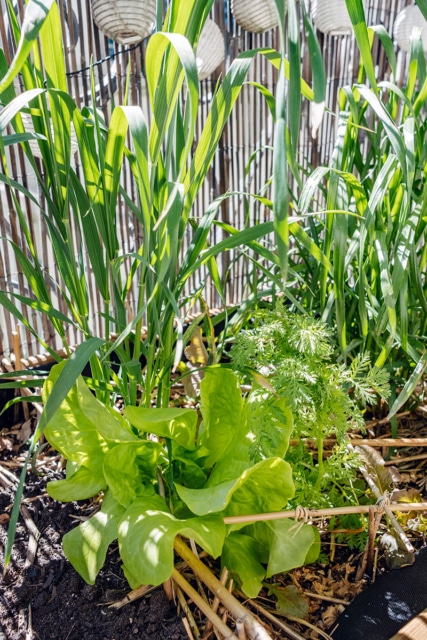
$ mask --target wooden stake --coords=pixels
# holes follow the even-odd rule
[[[185,617],[183,617],[182,620],[183,625],[187,633],[189,640],[195,640],[193,635],[191,629],[188,619]]]
[[[368,538],[365,550],[360,564],[357,570],[356,577],[356,582],[362,579],[365,572],[372,577],[374,558],[374,548],[375,538],[381,518],[375,509],[373,504],[370,509],[369,514]]]
[[[236,623],[236,630],[239,640],[247,640],[247,638],[243,621],[237,618]]]
[[[404,463],[416,461],[423,460],[427,459],[427,454],[418,454],[420,455],[409,456],[401,458],[397,457],[394,457],[389,460],[385,461],[385,466],[390,466]]]
[[[369,487],[379,502],[378,507],[386,513],[393,527],[400,538],[404,546],[408,552],[415,552],[414,548],[403,530],[398,523],[391,510],[384,495],[382,495],[380,491],[364,467],[359,468]]]
[[[30,513],[27,507],[23,503],[20,510],[26,526],[30,533],[27,554],[24,566],[24,569],[26,569],[34,563],[37,551],[38,543],[41,535],[34,522],[31,517]]]

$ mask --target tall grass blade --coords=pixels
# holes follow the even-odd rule
[[[368,34],[363,4],[362,0],[345,0],[347,8],[354,30],[355,37],[358,44],[361,55],[361,58],[369,81],[374,91],[377,89],[377,83],[375,75],[375,71],[371,53],[371,46]]]
[[[301,74],[300,70],[301,64],[300,37],[300,21],[295,0],[288,0],[287,6],[288,14],[288,32],[289,64],[290,72],[288,94],[288,108],[289,112],[288,117],[291,148],[290,153],[296,157],[297,153],[300,127],[301,113]]]
[[[379,99],[373,92],[364,85],[357,84],[356,87],[362,96],[364,97],[375,112],[380,120],[386,131],[389,139],[403,172],[405,176],[407,175],[406,156],[406,152],[404,142],[398,129]]]
[[[397,59],[395,50],[392,39],[382,24],[374,25],[369,27],[378,37],[383,47],[390,64],[394,80],[396,77],[397,63]]]
[[[317,104],[325,102],[327,80],[326,82],[326,72],[321,49],[314,28],[308,15],[304,3],[301,3],[303,14],[303,18],[308,50],[309,50],[310,61],[312,73],[312,77],[313,99]]]
[[[416,3],[418,7],[422,13],[426,21],[427,19],[427,0],[417,0],[417,3]]]
[[[418,361],[412,374],[408,380],[397,398],[390,409],[387,418],[389,420],[396,415],[400,408],[407,402],[414,392],[426,369],[427,365],[427,352],[425,352]]]
[[[29,0],[26,8],[21,30],[21,36],[16,53],[8,72],[4,78],[0,82],[0,95],[11,84],[26,62],[32,46],[35,41],[46,18],[54,3],[54,0]]]

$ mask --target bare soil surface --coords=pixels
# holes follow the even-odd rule
[[[84,518],[88,512],[84,504],[61,504],[50,499],[45,493],[45,479],[30,473],[27,483],[24,506],[28,510],[26,519],[21,517],[11,562],[0,586],[0,640],[125,640],[133,638],[143,639],[180,640],[189,639],[174,606],[169,603],[162,589],[157,589],[151,594],[118,610],[111,609],[109,605],[125,596],[129,589],[120,567],[120,560],[117,549],[112,548],[94,586],[87,585],[64,557],[61,544],[63,534],[76,524],[76,518]],[[5,521],[15,494],[12,488],[8,490],[3,489],[0,496],[0,512]],[[27,560],[30,543],[29,516],[40,534],[34,560]],[[6,527],[0,526],[1,545],[4,549],[6,541]]]

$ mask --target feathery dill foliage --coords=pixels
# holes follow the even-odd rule
[[[275,393],[286,400],[293,414],[294,426],[293,436],[316,439],[317,445],[317,461],[304,445],[289,448],[287,459],[292,463],[296,489],[294,502],[308,506],[336,506],[340,504],[357,503],[362,493],[356,482],[356,470],[359,464],[357,457],[346,448],[345,436],[350,429],[364,429],[363,409],[367,404],[374,405],[378,397],[385,398],[389,395],[388,372],[371,365],[368,356],[360,354],[348,366],[334,362],[333,336],[331,330],[320,321],[310,316],[291,313],[280,303],[272,310],[259,311],[255,319],[256,327],[238,334],[230,352],[234,367],[241,371],[255,370],[267,378]],[[254,434],[253,450],[260,453],[270,438],[273,445],[276,425],[260,424],[259,432]],[[325,458],[323,450],[324,438],[335,434],[338,444],[332,455]],[[269,393],[264,388],[262,394],[265,400]]]
[[[271,311],[260,311],[256,317],[257,327],[238,334],[231,350],[232,363],[238,370],[255,369],[266,377],[280,396],[285,397],[294,415],[295,433],[300,436],[315,437],[335,434],[340,441],[350,428],[363,428],[362,406],[375,403],[378,396],[385,398],[389,395],[388,375],[385,370],[370,366],[369,357],[364,355],[357,356],[348,367],[344,365],[333,362],[333,346],[331,330],[320,321],[309,316],[291,313],[280,303]]]

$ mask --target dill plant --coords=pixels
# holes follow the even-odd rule
[[[363,493],[363,485],[356,477],[356,470],[360,463],[355,455],[346,446],[350,430],[364,430],[363,412],[366,406],[375,404],[379,397],[385,399],[389,394],[388,372],[370,364],[368,356],[360,354],[348,365],[337,362],[334,358],[333,332],[321,321],[310,316],[291,313],[279,302],[272,310],[260,310],[254,318],[254,326],[236,336],[230,353],[233,365],[239,371],[253,374],[256,382],[260,373],[267,382],[258,393],[265,398],[271,393],[285,399],[293,414],[294,424],[293,438],[300,439],[299,445],[289,448],[286,459],[292,464],[296,490],[294,503],[317,508],[359,502]],[[274,447],[274,428],[260,420],[258,432],[254,434],[253,450],[261,456],[262,449]],[[324,440],[335,435],[338,444],[327,457],[324,451]],[[304,442],[305,438],[316,441],[317,455],[313,454]]]

